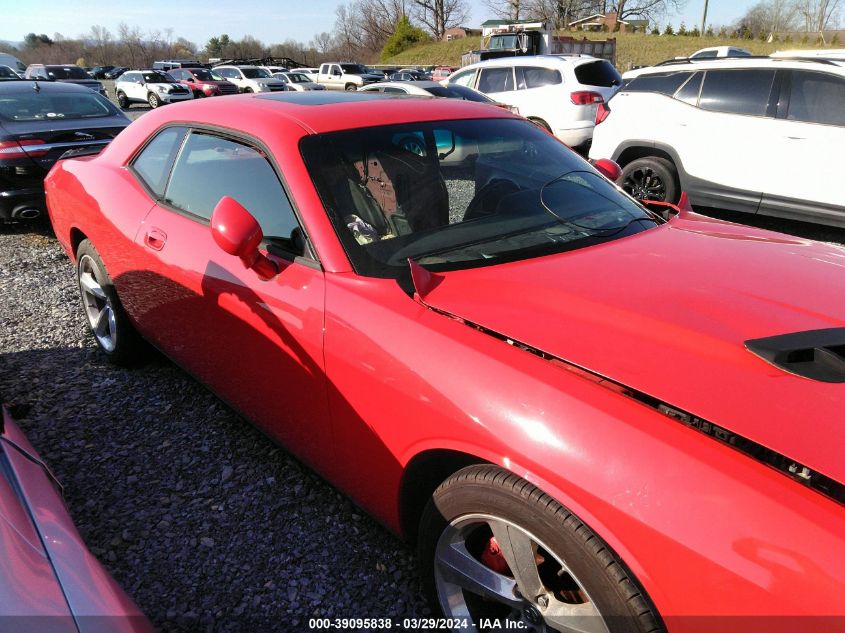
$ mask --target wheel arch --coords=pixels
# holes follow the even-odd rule
[[[685,190],[688,178],[681,160],[674,148],[660,143],[642,140],[631,140],[619,145],[613,154],[613,159],[623,168],[631,162],[640,158],[651,157],[662,158],[671,162],[674,166],[677,172],[681,189]]]
[[[71,252],[71,257],[75,262],[76,258],[76,254],[80,244],[83,240],[88,239],[87,235],[80,229],[75,226],[71,228],[69,235],[69,240]]]

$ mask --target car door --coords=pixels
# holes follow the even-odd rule
[[[132,72],[124,76],[125,82],[125,86],[124,91],[130,99],[138,101],[146,101],[146,87],[142,73],[138,72]]]
[[[680,159],[684,170],[694,181],[692,189],[698,192],[698,198],[693,197],[693,203],[718,206],[749,212],[756,212],[772,165],[784,157],[768,151],[774,116],[773,92],[777,89],[775,82],[776,70],[771,68],[748,68],[744,69],[709,69],[704,73],[696,109],[684,109],[684,116],[669,117],[654,124],[664,128],[663,132]]]
[[[303,251],[302,232],[288,198],[267,153],[258,143],[195,128],[189,132],[175,161],[164,195],[151,210],[136,236],[136,244],[146,252],[147,263],[138,280],[149,297],[143,319],[146,334],[164,351],[243,414],[312,465],[325,467],[328,419],[323,357],[324,279],[322,269],[314,259],[295,256]],[[247,208],[263,228],[268,256],[279,266],[280,274],[264,282],[238,259],[223,252],[215,243],[208,224],[216,203],[224,196],[230,196]]]
[[[520,100],[517,96],[515,88],[514,74],[512,67],[487,67],[479,69],[476,89],[498,102],[513,106],[520,107],[520,113],[524,116],[530,116],[519,106]]]
[[[845,145],[845,77],[827,72],[794,69],[783,71],[785,79],[777,117],[772,126],[770,154],[789,158],[773,162],[769,170],[761,207],[762,212],[808,219],[837,219],[842,223],[845,207],[841,184],[842,149]]]

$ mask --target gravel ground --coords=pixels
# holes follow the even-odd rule
[[[3,299],[0,315],[0,392],[5,400],[30,408],[18,422],[64,486],[67,505],[86,543],[161,631],[307,631],[309,617],[417,617],[428,612],[421,598],[412,551],[325,482],[234,413],[190,377],[161,357],[138,369],[126,370],[110,366],[97,350],[83,320],[71,265],[47,228],[0,226],[0,289]]]

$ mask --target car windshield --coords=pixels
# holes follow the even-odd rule
[[[48,76],[58,80],[75,79],[90,79],[90,77],[82,68],[75,66],[48,66],[47,68]]]
[[[353,74],[367,74],[367,68],[361,65],[357,64],[341,64],[341,67],[344,73]]]
[[[494,264],[550,254],[603,242],[652,228],[660,221],[599,174],[589,164],[557,140],[527,121],[511,119],[483,119],[409,124],[360,129],[306,137],[301,144],[302,154],[336,231],[357,273],[368,276],[405,278],[409,258],[433,270],[450,270]]]
[[[309,83],[310,79],[303,74],[297,73],[288,73],[285,75],[287,80],[293,83]]]
[[[197,80],[204,81],[220,81],[224,80],[222,77],[214,73],[210,70],[202,68],[193,68],[189,70],[194,76]]]
[[[17,79],[18,75],[10,68],[4,65],[0,65],[0,79]]]
[[[88,94],[75,92],[71,93],[52,93],[31,91],[24,93],[3,94],[0,98],[0,118],[11,121],[62,120],[105,117],[118,114],[118,110],[111,104],[109,100],[92,91]]]
[[[249,79],[262,78],[271,78],[272,76],[267,70],[260,68],[242,68],[241,71],[244,76]]]
[[[515,35],[501,35],[491,38],[490,45],[489,44],[491,50],[500,49],[511,49],[519,47],[519,41],[518,36],[514,34]]]

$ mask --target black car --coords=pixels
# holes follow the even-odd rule
[[[425,73],[420,71],[410,70],[406,70],[394,73],[388,78],[392,81],[421,81],[428,80],[431,78]]]
[[[116,68],[115,66],[111,65],[106,65],[104,66],[98,66],[93,68],[88,71],[88,74],[95,79],[105,79],[108,72]]]
[[[30,64],[25,71],[24,78],[42,81],[59,82],[63,82],[81,85],[98,92],[106,97],[106,92],[104,86],[100,82],[93,79],[80,67],[74,64],[56,65]]]
[[[112,80],[116,79],[125,72],[130,69],[126,67],[116,67],[111,70],[105,73],[104,79]]]
[[[68,150],[84,150],[99,151],[130,123],[129,119],[107,99],[83,86],[67,83],[20,80],[0,83],[0,221],[11,219],[36,219],[46,212],[43,180],[52,165]]]

